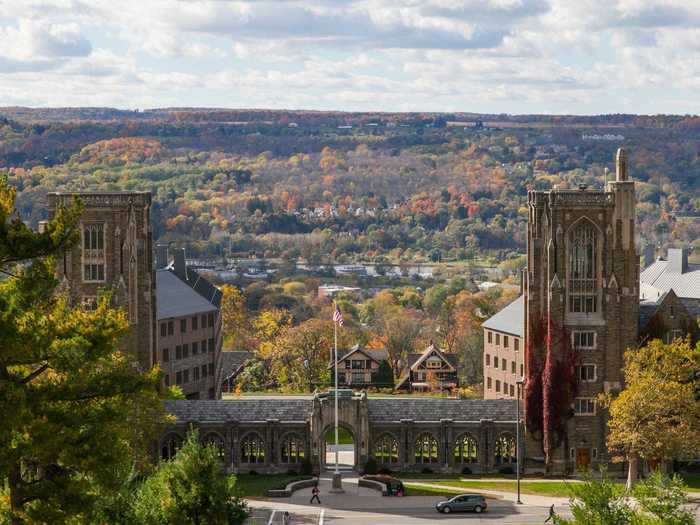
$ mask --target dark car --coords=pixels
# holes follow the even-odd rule
[[[439,502],[435,505],[438,512],[445,513],[465,511],[473,511],[477,513],[481,513],[487,509],[487,504],[484,497],[478,494],[462,494],[451,498],[448,500]]]

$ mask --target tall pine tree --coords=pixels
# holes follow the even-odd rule
[[[124,312],[111,307],[109,293],[103,293],[94,312],[72,307],[59,289],[55,276],[55,258],[76,243],[81,206],[77,202],[69,209],[60,210],[41,233],[34,231],[22,222],[14,208],[16,190],[0,178],[0,373],[0,479],[4,480],[6,493],[0,504],[11,523],[44,523],[87,522],[95,500],[122,481],[124,469],[147,459],[147,446],[157,423],[161,420],[162,410],[156,390],[158,370],[142,373],[131,367],[130,359],[118,350],[118,343],[128,327]]]

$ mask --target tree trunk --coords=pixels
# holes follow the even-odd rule
[[[626,486],[626,491],[631,491],[638,478],[639,460],[639,456],[635,453],[630,453],[628,457],[628,474]]]
[[[21,472],[19,463],[14,463],[10,468],[9,476],[8,477],[10,497],[11,521],[12,525],[20,525],[24,522],[19,516],[23,506],[22,503],[22,498],[20,486],[21,484]]]

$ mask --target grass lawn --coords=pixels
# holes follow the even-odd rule
[[[680,477],[681,476],[688,487],[690,489],[694,491],[700,491],[700,474],[696,473],[680,473]]]
[[[242,497],[265,497],[269,489],[283,489],[289,482],[305,479],[310,479],[312,476],[282,474],[258,475],[244,474],[238,474],[236,477],[236,488]]]
[[[348,430],[344,428],[339,426],[338,431],[338,442],[340,445],[353,444],[354,442],[352,435]],[[325,437],[327,444],[335,444],[335,430],[332,428],[327,431]]]
[[[513,493],[517,491],[517,485],[515,481],[481,481],[461,480],[457,479],[453,481],[430,481],[431,484],[442,486],[459,487],[467,490],[494,490]],[[526,481],[521,481],[521,492],[524,494],[529,494],[556,497],[569,497],[570,495],[568,488],[569,483],[564,481],[536,481],[532,482]],[[410,483],[405,484],[410,487]],[[620,483],[621,488],[624,485]]]

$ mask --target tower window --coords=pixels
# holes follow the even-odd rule
[[[588,221],[584,221],[574,228],[569,237],[568,258],[568,287],[569,299],[568,304],[570,312],[591,314],[598,312],[598,296],[597,239],[597,232],[595,226]]]
[[[104,236],[104,224],[86,224],[82,226],[83,246],[82,254],[83,268],[83,280],[86,282],[105,282],[105,263]]]

